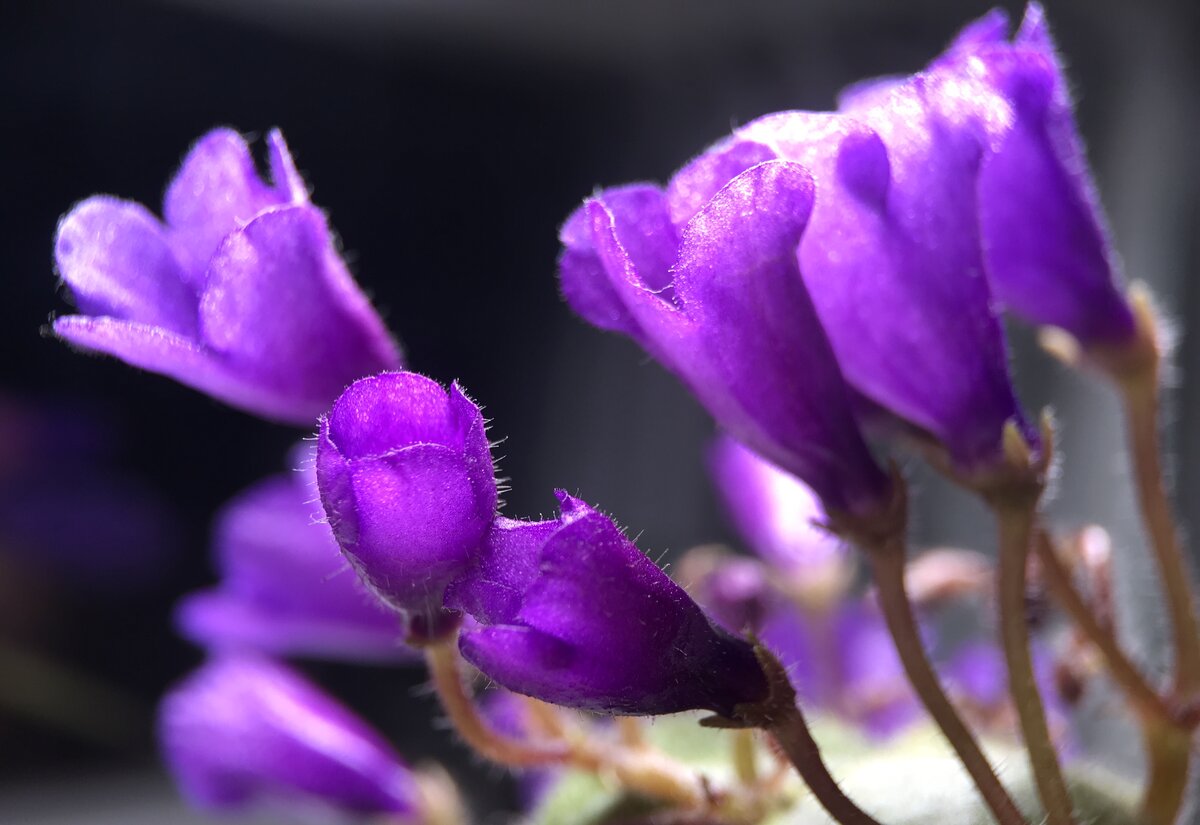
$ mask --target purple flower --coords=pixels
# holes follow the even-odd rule
[[[432,619],[441,611],[444,588],[471,564],[496,516],[498,493],[484,419],[478,407],[454,384],[448,391],[433,380],[413,373],[385,373],[355,382],[337,400],[329,414],[321,420],[316,467],[320,497],[339,546],[373,591],[414,620]]]
[[[958,701],[982,724],[1010,735],[1018,735],[1018,725],[1008,686],[1007,671],[1002,652],[995,644],[977,641],[967,643],[951,656],[944,669],[944,678],[948,688]],[[1070,734],[1070,708],[1058,688],[1055,676],[1056,662],[1052,651],[1044,641],[1034,640],[1032,650],[1035,679],[1043,701],[1051,733],[1058,745],[1070,751],[1076,745]]]
[[[683,220],[676,220],[673,201],[658,187],[639,185],[607,190],[590,199],[568,219],[562,230],[561,287],[573,309],[596,326],[628,335],[682,379],[725,429],[749,447],[810,484],[829,507],[862,514],[881,508],[889,497],[889,482],[864,443],[851,409],[850,395],[799,272],[794,251],[814,206],[811,176],[796,163],[767,162],[726,179]]]
[[[934,104],[950,122],[977,121],[986,129],[978,181],[979,219],[987,273],[997,298],[1012,312],[1036,324],[1061,327],[1085,345],[1127,343],[1136,332],[1133,314],[1119,286],[1118,265],[1074,118],[1069,86],[1040,4],[1030,3],[1015,38],[1008,42],[1008,15],[997,9],[967,28],[925,74],[935,95]]]
[[[367,725],[292,670],[263,658],[227,657],[210,661],[167,695],[160,706],[159,729],[164,757],[187,799],[200,808],[238,809],[261,803],[283,806],[317,806],[364,814],[415,815],[418,804],[414,779],[399,757]]]
[[[814,492],[800,480],[763,459],[731,438],[721,436],[709,451],[709,466],[721,500],[735,528],[755,553],[771,566],[792,576],[802,583],[805,578],[827,579],[838,575],[848,562],[850,553],[848,545],[822,526],[827,517]]]
[[[1010,419],[1021,425],[1032,444],[1038,437],[1025,423],[1008,375],[1006,345],[985,277],[976,212],[977,142],[955,130],[930,103],[931,90],[917,82],[905,85],[888,84],[877,105],[855,107],[852,115],[790,111],[763,117],[745,126],[695,159],[673,178],[668,189],[669,212],[676,227],[686,224],[731,177],[756,164],[778,158],[799,163],[812,174],[816,190],[815,204],[802,237],[793,246],[803,278],[848,382],[867,402],[941,442],[962,470],[990,465],[1002,457],[1002,429]]]
[[[519,527],[509,523],[498,553],[487,548],[475,569],[448,593],[448,604],[470,605],[482,626],[463,633],[459,646],[465,658],[504,688],[557,704],[605,713],[652,715],[704,708],[729,717],[737,705],[765,700],[768,687],[750,645],[715,626],[690,597],[624,536],[611,520],[560,490],[561,515],[558,520]],[[527,556],[519,566],[511,563],[522,549]]]
[[[806,611],[781,603],[764,624],[760,637],[786,668],[802,705],[807,708],[825,710],[857,725],[873,737],[885,738],[901,731],[922,717],[923,710],[907,679],[882,616],[872,603],[847,599],[828,612]]]
[[[260,180],[246,144],[234,131],[219,128],[200,139],[167,189],[162,222],[139,204],[100,195],[79,203],[59,224],[55,248],[57,267],[81,314],[56,319],[54,332],[79,348],[111,354],[135,366],[167,375],[241,409],[286,422],[309,426],[347,384],[359,377],[401,365],[401,353],[340,259],[324,215],[311,202],[279,132],[269,134],[272,185]]]
[[[279,655],[302,655],[322,658],[383,661],[412,659],[414,652],[400,643],[402,634],[397,615],[368,591],[340,553],[316,496],[314,472],[310,469],[284,477],[275,477],[257,484],[229,503],[217,518],[213,548],[222,579],[219,588],[189,596],[180,606],[176,617],[184,635],[205,646],[218,649],[241,648]]]

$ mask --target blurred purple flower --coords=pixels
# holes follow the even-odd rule
[[[480,703],[482,712],[493,728],[505,735],[521,740],[528,740],[540,734],[532,725],[528,705],[524,698],[503,689],[492,689],[483,694]],[[522,771],[517,778],[521,809],[531,811],[542,801],[560,772],[552,768],[539,768]]]
[[[362,814],[384,814],[415,817],[419,805],[414,777],[393,750],[366,724],[293,671],[267,659],[251,657],[225,657],[212,660],[165,696],[160,708],[159,730],[164,756],[184,795],[199,808],[234,810],[261,804],[298,808],[314,806]]]
[[[174,513],[160,493],[147,483],[118,467],[119,433],[111,421],[74,401],[20,399],[0,396],[0,553],[57,581],[85,588],[89,591],[129,592],[159,583],[180,545]]]
[[[703,708],[729,717],[738,704],[764,700],[768,686],[749,644],[714,625],[697,604],[650,560],[608,518],[560,490],[561,518],[520,528],[510,523],[498,554],[486,549],[475,569],[447,592],[450,606],[472,605],[482,626],[465,631],[459,641],[463,656],[502,687],[552,703],[604,713],[651,715]],[[518,551],[528,554],[519,567],[511,564]]]
[[[827,506],[861,515],[881,508],[889,498],[890,482],[866,447],[851,409],[850,394],[800,274],[794,252],[813,207],[813,183],[808,173],[797,164],[771,161],[727,177],[682,220],[675,214],[673,200],[656,186],[638,185],[602,191],[569,217],[561,232],[560,278],[563,294],[576,312],[596,326],[629,336],[686,383],[722,426],[742,442],[812,486]]]
[[[313,205],[278,130],[269,134],[272,185],[260,180],[245,141],[230,129],[217,129],[199,139],[166,191],[163,223],[139,204],[99,195],[79,203],[60,221],[54,250],[58,270],[81,314],[56,319],[53,331],[75,346],[116,356],[134,366],[164,374],[237,407],[268,418],[309,426],[346,385],[358,377],[401,366],[401,353],[340,259],[323,213]]]
[[[721,436],[709,450],[709,467],[722,503],[734,527],[752,550],[770,566],[799,580],[815,577],[827,579],[834,569],[847,565],[851,551],[847,544],[823,527],[826,515],[816,495],[802,481],[778,468],[731,438]]]
[[[279,655],[298,655],[334,659],[386,661],[412,659],[416,652],[402,645],[400,619],[367,589],[340,553],[316,496],[315,474],[310,467],[286,477],[276,477],[261,482],[232,500],[217,517],[213,548],[222,580],[218,588],[189,596],[180,604],[176,618],[185,636],[211,649],[241,648]]]
[[[949,690],[980,724],[1009,735],[1017,735],[1018,724],[1008,687],[1007,673],[1002,652],[993,642],[971,641],[950,656],[943,670],[943,676]],[[1043,701],[1050,730],[1059,747],[1071,752],[1076,745],[1070,734],[1070,708],[1058,688],[1055,676],[1055,656],[1045,640],[1035,640],[1032,645],[1035,678]]]
[[[454,384],[448,391],[433,380],[413,373],[386,373],[355,382],[337,400],[329,414],[321,420],[315,465],[321,500],[338,544],[355,569],[380,597],[418,623],[430,621],[441,612],[444,588],[470,565],[496,518],[498,493],[484,419],[478,407]]]

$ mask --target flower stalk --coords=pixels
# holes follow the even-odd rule
[[[834,520],[833,527],[864,550],[877,590],[879,604],[906,674],[916,693],[970,775],[984,801],[1000,825],[1023,825],[1025,819],[994,771],[975,738],[946,694],[925,650],[905,585],[907,510],[906,485],[899,473],[893,473],[896,495],[888,518],[881,519],[880,524],[868,525],[843,517]]]
[[[770,686],[769,696],[759,703],[739,706],[733,718],[710,717],[700,721],[703,726],[723,728],[758,728],[767,732],[785,755],[819,803],[832,818],[842,825],[881,825],[878,821],[864,811],[844,793],[830,772],[812,735],[804,715],[796,701],[796,696],[785,669],[775,656],[759,643],[755,648],[756,655]]]
[[[1018,715],[1022,733],[1030,759],[1034,777],[1050,825],[1069,825],[1073,822],[1072,805],[1046,720],[1044,705],[1036,683],[1029,644],[1029,632],[1026,617],[1026,570],[1033,537],[1033,527],[1040,491],[1030,496],[996,496],[990,501],[997,524],[999,537],[999,555],[997,583],[1001,641],[1008,670],[1010,691]]]

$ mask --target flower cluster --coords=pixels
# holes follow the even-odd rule
[[[214,543],[221,583],[182,602],[177,624],[210,660],[164,699],[159,721],[165,755],[186,795],[202,806],[239,809],[253,802],[440,825],[463,818],[439,773],[409,769],[376,732],[273,656],[407,663],[423,656],[444,709],[462,738],[481,755],[514,769],[534,769],[539,788],[569,786],[573,776],[603,777],[620,795],[606,811],[615,822],[633,797],[662,820],[753,825],[806,804],[757,766],[766,757],[790,762],[823,810],[844,825],[875,825],[833,775],[806,714],[841,720],[880,743],[929,722],[942,733],[963,795],[958,822],[986,813],[1001,825],[1024,825],[1029,811],[1055,825],[1127,808],[1108,786],[1086,798],[1058,752],[1071,737],[1059,674],[1083,674],[1029,626],[1027,575],[1035,569],[1074,622],[1077,659],[1102,660],[1141,724],[1150,763],[1143,817],[1153,825],[1172,825],[1180,807],[1200,689],[1200,634],[1161,476],[1154,431],[1160,357],[1152,312],[1124,294],[1075,125],[1064,73],[1039,5],[1031,4],[1014,36],[1000,11],[971,24],[921,73],[860,83],[842,94],[836,112],[776,112],[742,126],[682,167],[665,185],[637,184],[597,191],[565,220],[558,280],[567,304],[592,325],[630,337],[683,382],[723,429],[709,462],[730,519],[757,559],[693,551],[671,579],[607,515],[560,489],[556,517],[534,521],[503,516],[487,421],[463,388],[405,370],[400,351],[341,261],[324,214],[313,205],[279,132],[269,134],[271,182],[259,177],[245,141],[223,128],[200,139],[167,190],[161,221],[139,205],[101,196],[79,203],[58,226],[56,265],[80,313],[55,320],[53,331],[73,346],[114,355],[266,418],[318,429],[310,466],[247,490],[219,515]],[[1171,693],[1151,685],[1122,650],[1104,603],[1106,566],[1064,553],[1038,510],[1053,446],[1050,428],[1032,426],[1013,389],[1001,311],[1066,336],[1125,393],[1145,519],[1163,575],[1178,660]],[[952,550],[907,557],[908,490],[893,451],[907,446],[989,504],[999,529],[998,559]],[[733,770],[703,776],[628,717],[707,711],[702,724],[732,738]],[[980,734],[1001,754],[1027,750],[1030,790],[997,773]],[[486,713],[470,690],[467,663],[505,691]],[[620,717],[609,724],[567,715],[562,708]],[[956,602],[956,633],[945,633],[945,602]],[[859,586],[859,562],[870,568],[871,587]]]

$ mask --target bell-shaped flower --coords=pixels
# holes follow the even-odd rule
[[[1033,445],[1038,437],[1025,423],[1008,374],[1006,343],[985,277],[976,212],[976,177],[979,151],[976,142],[948,128],[928,103],[928,88],[915,84],[887,86],[883,105],[855,108],[853,117],[832,113],[788,112],[769,115],[747,124],[684,167],[670,182],[667,199],[674,224],[685,226],[732,174],[775,157],[799,163],[811,172],[816,186],[815,206],[795,249],[801,274],[848,382],[866,402],[865,409],[880,409],[942,444],[960,469],[969,471],[1000,462],[1003,431],[1007,422],[1015,421]]]
[[[365,587],[340,552],[316,496],[315,476],[310,463],[304,470],[260,482],[231,501],[217,517],[213,547],[221,579],[218,588],[188,596],[178,608],[177,619],[183,635],[213,650],[245,649],[279,655],[296,655],[327,659],[401,661],[415,657],[415,652],[401,644],[402,633],[398,616]]]
[[[242,656],[213,659],[166,695],[159,709],[159,735],[165,760],[185,796],[197,807],[220,810],[239,810],[261,805],[292,810],[321,809],[364,815],[384,814],[406,820],[418,818],[420,806],[416,780],[395,752],[365,723],[291,669],[266,659]]]
[[[996,297],[1013,313],[1033,323],[1062,328],[1085,346],[1127,344],[1136,334],[1134,316],[1119,284],[1119,266],[1075,121],[1068,80],[1048,28],[1042,6],[1030,2],[1016,35],[1008,40],[1008,15],[998,9],[968,27],[922,76],[931,93],[929,103],[946,123],[979,129],[982,154],[978,178],[979,223],[987,273]]]
[[[416,373],[383,373],[351,384],[321,421],[317,449],[316,472],[321,501],[335,537],[346,557],[375,593],[415,621],[431,620],[441,612],[444,588],[471,564],[496,516],[498,494],[491,454],[481,410],[454,384],[447,390],[436,382]]]
[[[686,220],[675,222],[670,197],[656,186],[638,185],[604,191],[591,198],[567,220],[560,235],[565,248],[559,262],[562,291],[574,310],[594,325],[628,335],[682,379],[724,428],[749,447],[810,484],[829,508],[863,514],[883,508],[890,495],[890,481],[869,452],[852,411],[849,391],[799,271],[795,251],[813,208],[813,186],[809,174],[798,164],[775,161],[754,166],[721,184]]]
[[[245,141],[234,131],[220,128],[199,139],[166,191],[162,221],[139,204],[99,195],[79,203],[60,221],[55,246],[56,267],[80,313],[55,319],[54,333],[81,349],[113,355],[134,366],[161,373],[234,406],[268,418],[310,426],[348,383],[362,376],[402,366],[400,351],[341,260],[325,216],[313,204],[278,131],[269,134],[271,184],[260,179]]]
[[[756,554],[772,567],[788,576],[798,586],[811,587],[835,584],[847,577],[850,555],[850,547],[824,526],[827,518],[818,498],[807,485],[759,456],[732,438],[721,436],[709,450],[709,468],[721,501],[736,531]]]
[[[447,604],[472,610],[480,625],[463,632],[459,644],[464,657],[499,686],[555,704],[612,714],[655,715],[700,708],[731,717],[737,705],[765,700],[768,685],[750,644],[717,627],[685,592],[654,564],[607,517],[560,490],[561,516],[551,522],[497,525],[502,535],[485,549],[474,568],[447,592]]]

